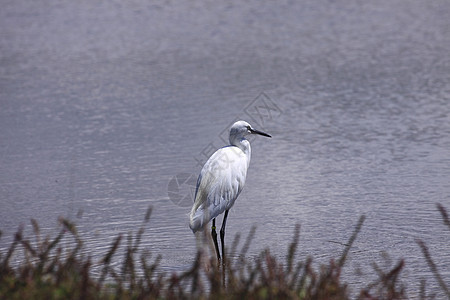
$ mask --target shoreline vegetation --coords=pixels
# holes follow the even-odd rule
[[[319,299],[351,299],[348,284],[342,281],[340,276],[348,254],[365,220],[365,216],[361,216],[341,255],[318,268],[312,266],[313,258],[296,258],[296,251],[299,243],[300,225],[295,226],[293,239],[289,246],[285,261],[276,258],[266,249],[253,261],[248,261],[245,257],[256,228],[251,230],[242,247],[238,250],[240,236],[236,235],[231,248],[227,253],[228,260],[223,263],[218,263],[213,251],[198,250],[192,266],[186,272],[166,274],[158,269],[161,256],[152,257],[150,253],[140,250],[141,239],[152,212],[149,207],[142,225],[137,232],[128,234],[125,239],[122,233],[114,239],[108,251],[99,262],[95,261],[84,251],[82,238],[79,236],[75,225],[66,219],[60,218],[61,229],[55,237],[41,237],[40,228],[35,220],[31,220],[34,232],[34,239],[23,237],[23,228],[19,228],[9,248],[0,252],[0,299]],[[358,291],[351,291],[356,295],[356,299],[408,299],[408,294],[399,277],[406,263],[401,258],[390,270],[384,270],[373,262],[373,272],[377,275],[377,279]],[[450,290],[424,240],[415,239],[428,266],[444,295],[450,299]],[[450,220],[446,209],[440,204],[436,204],[444,225],[450,232]],[[420,285],[419,299],[435,299],[436,295],[428,293],[424,279]],[[22,255],[23,259],[18,265],[11,266],[11,258],[15,255]],[[100,270],[99,275],[93,275],[93,267]],[[69,246],[61,241],[68,239],[72,240]],[[120,257],[122,264],[112,263]]]

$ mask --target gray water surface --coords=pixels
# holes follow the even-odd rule
[[[196,250],[195,239],[188,226],[191,186],[209,152],[225,144],[223,136],[231,122],[241,118],[272,135],[273,139],[257,138],[252,141],[253,153],[245,188],[230,213],[227,228],[228,242],[238,231],[246,237],[252,225],[257,225],[256,235],[248,254],[250,259],[268,246],[277,257],[284,258],[296,224],[301,224],[299,257],[313,256],[318,263],[324,263],[341,253],[360,215],[366,214],[366,221],[350,254],[345,276],[354,287],[363,286],[372,279],[371,262],[386,264],[383,253],[387,251],[393,263],[404,257],[406,265],[401,278],[408,285],[409,297],[416,298],[420,279],[426,279],[430,290],[438,291],[437,285],[415,241],[420,238],[426,242],[446,282],[450,284],[450,235],[445,229],[435,205],[438,201],[450,210],[450,3],[446,1],[380,1],[368,3],[358,1],[240,2],[221,4],[196,1],[160,4],[143,1],[3,1],[0,16],[0,227],[3,232],[0,248],[5,249],[20,224],[29,225],[30,218],[35,218],[48,233],[58,226],[57,217],[62,216],[75,220],[94,256],[103,256],[116,234],[136,230],[141,224],[148,206],[153,205],[153,214],[141,247],[163,256],[162,267],[168,271],[183,271],[192,263]],[[184,185],[169,186],[174,179],[191,177]]]

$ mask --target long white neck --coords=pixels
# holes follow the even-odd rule
[[[251,156],[251,149],[250,142],[246,139],[244,138],[239,141],[239,145],[238,147],[245,153],[248,158],[249,160]]]
[[[243,138],[230,140],[231,144],[232,145],[237,147],[241,150],[243,151],[247,158],[247,162],[248,164],[250,163],[251,155],[251,149],[250,142],[246,139],[243,137],[241,137]]]

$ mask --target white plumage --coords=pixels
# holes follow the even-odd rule
[[[238,121],[231,126],[229,139],[230,145],[217,150],[207,161],[203,167],[197,181],[195,200],[190,215],[190,227],[194,233],[204,226],[211,220],[215,221],[215,217],[226,211],[221,231],[222,247],[223,251],[223,238],[228,210],[232,207],[245,184],[246,176],[251,156],[251,150],[250,143],[245,137],[251,134],[257,134],[269,137],[271,136],[263,132],[253,129],[246,121]],[[217,240],[215,230],[215,223],[213,222],[212,230],[215,241],[218,258],[220,259],[220,255],[217,247]]]
[[[201,228],[211,220],[232,207],[235,201],[242,189],[245,183],[247,171],[251,155],[250,143],[245,139],[247,147],[244,151],[236,146],[227,146],[216,151],[208,160],[205,164],[198,178],[196,192],[195,201],[191,211],[190,220],[190,228],[195,232]]]

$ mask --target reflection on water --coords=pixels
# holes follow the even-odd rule
[[[195,250],[195,239],[188,227],[187,206],[174,204],[168,196],[168,183],[178,174],[199,174],[198,158],[223,144],[223,132],[235,118],[243,118],[252,123],[249,107],[261,94],[277,105],[280,113],[270,115],[263,109],[264,129],[274,137],[270,141],[252,140],[253,154],[245,188],[229,215],[227,233],[230,238],[238,232],[246,235],[254,223],[259,227],[249,253],[250,258],[267,247],[283,258],[297,222],[301,224],[300,255],[313,255],[318,262],[325,262],[341,251],[360,215],[365,214],[367,219],[351,253],[346,275],[353,284],[368,282],[369,274],[355,276],[355,269],[368,270],[372,261],[383,261],[381,253],[386,250],[393,259],[406,258],[406,268],[403,276],[414,293],[419,278],[426,278],[431,286],[437,286],[423,259],[415,239],[420,238],[427,242],[445,277],[449,275],[448,237],[435,206],[438,201],[450,208],[450,72],[449,5],[446,1],[395,3],[383,1],[372,4],[318,4],[306,1],[295,5],[251,4],[203,6],[199,4],[152,6],[137,1],[127,5],[111,2],[24,6],[11,1],[0,13],[0,24],[2,29],[0,61],[0,171],[2,248],[6,246],[16,228],[35,217],[47,232],[56,227],[59,215],[77,219],[88,248],[96,255],[102,255],[117,234],[137,229],[143,220],[146,208],[152,204],[154,212],[142,243],[144,247],[163,256],[162,267],[168,271],[182,270],[191,263]],[[180,194],[189,193],[189,187],[180,186]]]

